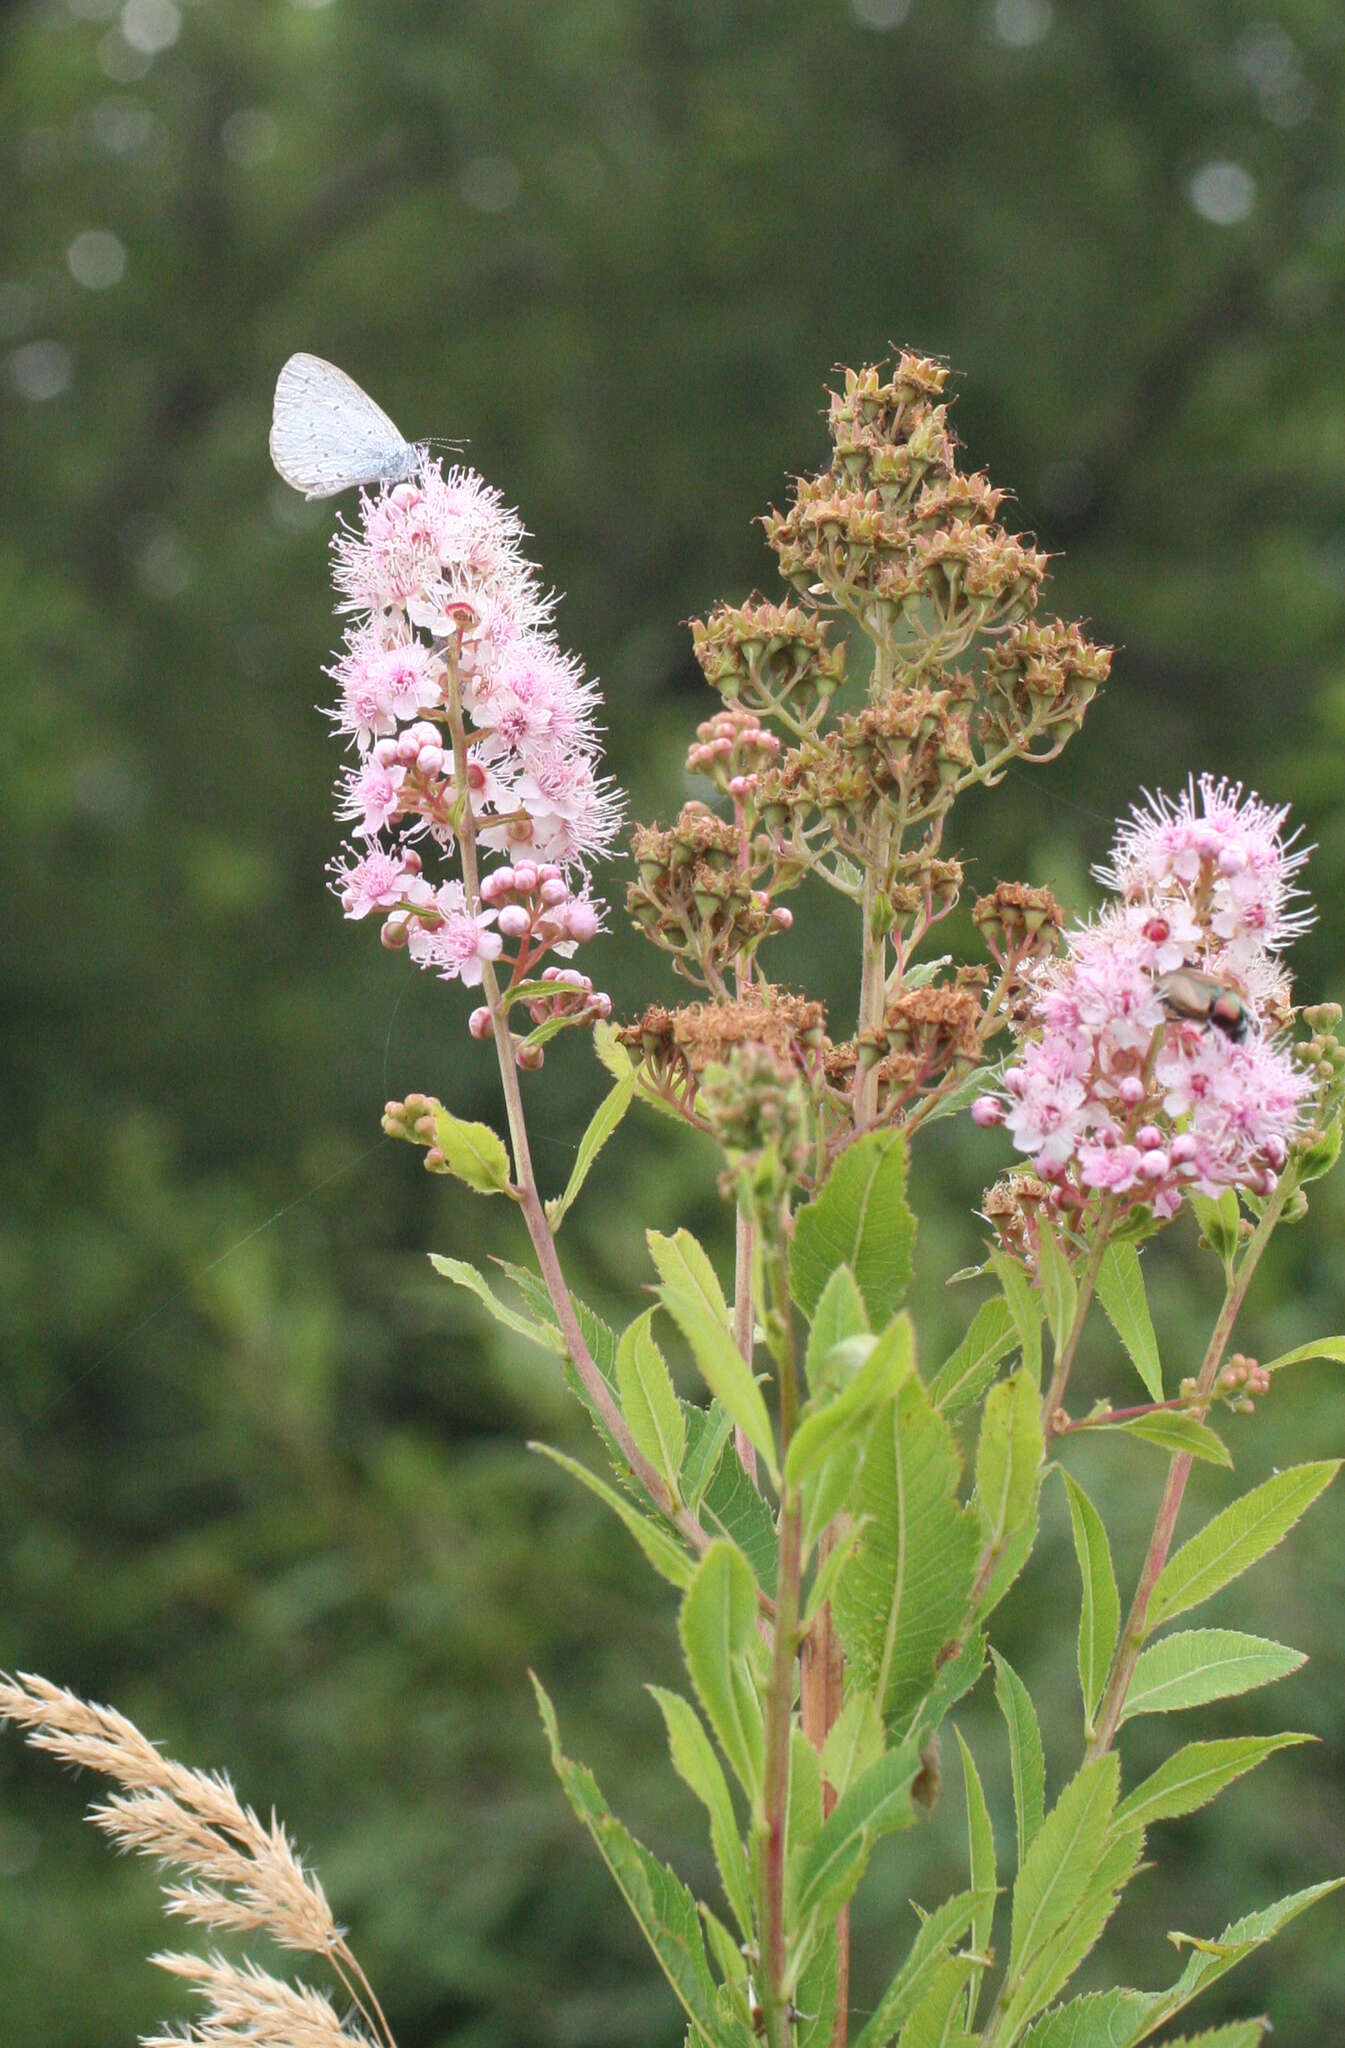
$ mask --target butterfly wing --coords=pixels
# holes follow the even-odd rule
[[[352,486],[384,480],[398,481],[414,473],[421,452],[405,439],[388,415],[342,369],[316,356],[298,352],[287,360],[277,379],[269,447],[274,466],[283,479],[311,499],[330,497]]]

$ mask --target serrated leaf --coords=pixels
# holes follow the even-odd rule
[[[870,1326],[863,1298],[851,1269],[843,1264],[836,1267],[826,1282],[813,1313],[806,1351],[806,1376],[811,1393],[816,1394],[824,1389],[826,1362],[834,1347],[850,1339],[868,1334]]]
[[[1194,1997],[1275,1936],[1297,1916],[1319,1900],[1340,1889],[1345,1879],[1335,1879],[1305,1888],[1230,1924],[1214,1942],[1201,1942],[1192,1953],[1179,1978],[1167,1992],[1151,1995],[1149,2013],[1127,2047],[1140,2043],[1189,2004]],[[1174,1932],[1168,1935],[1174,1945],[1189,1945],[1194,1938]]]
[[[618,1028],[609,1022],[600,1022],[594,1026],[593,1039],[595,1052],[600,1062],[615,1080],[622,1081],[637,1071],[628,1049],[623,1045],[618,1034]]]
[[[1073,1327],[1078,1301],[1078,1289],[1067,1256],[1044,1214],[1040,1219],[1038,1233],[1038,1281],[1056,1355],[1060,1354]]]
[[[806,1316],[814,1313],[831,1274],[843,1263],[852,1271],[873,1326],[883,1329],[903,1302],[910,1281],[915,1224],[905,1198],[907,1149],[900,1133],[889,1129],[867,1133],[842,1153],[817,1196],[796,1213],[790,1252],[791,1292]]]
[[[1034,1507],[1043,1449],[1039,1394],[1031,1375],[1024,1369],[992,1387],[984,1405],[976,1466],[976,1499],[986,1560],[998,1561],[1016,1532],[1023,1527]]]
[[[710,1821],[711,1842],[724,1893],[745,1942],[753,1940],[753,1918],[749,1872],[728,1784],[709,1738],[691,1704],[679,1695],[656,1686],[648,1687],[664,1715],[674,1769],[705,1807]]]
[[[1041,1296],[1033,1290],[1021,1267],[1000,1250],[991,1254],[988,1263],[998,1278],[1004,1298],[1014,1321],[1024,1366],[1040,1385],[1042,1367],[1041,1331],[1044,1309]]]
[[[1216,1516],[1171,1558],[1158,1579],[1149,1607],[1149,1625],[1153,1628],[1205,1601],[1275,1547],[1340,1470],[1339,1459],[1304,1464],[1276,1474]]]
[[[852,1694],[827,1736],[822,1751],[822,1764],[825,1777],[839,1799],[863,1773],[880,1759],[884,1751],[884,1740],[881,1720],[871,1695],[860,1691]]]
[[[951,1948],[965,1936],[979,1910],[993,1906],[993,1896],[970,1891],[952,1897],[923,1920],[906,1958],[855,2041],[854,2048],[884,2048],[928,1993]]]
[[[533,1683],[554,1766],[570,1804],[596,1844],[680,2003],[708,2048],[754,2048],[750,2029],[734,2024],[722,2008],[706,1957],[695,1899],[673,1872],[633,1837],[610,1810],[591,1772],[562,1755],[554,1706],[535,1676]]]
[[[978,1952],[989,1953],[998,1885],[996,1852],[993,1828],[982,1784],[973,1758],[960,1730],[955,1729],[962,1769],[967,1819],[970,1888],[982,1902],[975,1910],[972,1923],[972,1944]],[[966,2021],[969,2028],[973,2025],[979,1996],[978,1980],[968,1990]]]
[[[929,1395],[935,1406],[952,1415],[978,1398],[991,1379],[1001,1359],[1019,1343],[1018,1328],[1008,1302],[1000,1295],[981,1305],[963,1339],[929,1383]]]
[[[1085,1764],[1062,1792],[1054,1808],[1041,1827],[1014,1883],[1009,1978],[1020,1977],[1026,1960],[1034,1956],[1066,1922],[1084,1896],[1108,1844],[1108,1831],[1119,1788],[1119,1761],[1113,1752]]]
[[[1218,1198],[1211,1198],[1192,1192],[1190,1198],[1204,1238],[1215,1253],[1227,1266],[1237,1248],[1240,1225],[1240,1211],[1236,1193],[1232,1188],[1226,1188]]]
[[[560,1467],[603,1502],[618,1518],[634,1538],[653,1567],[674,1586],[684,1590],[690,1584],[695,1568],[692,1560],[663,1526],[643,1514],[629,1498],[575,1460],[551,1446],[535,1441],[530,1448]]]
[[[1150,1645],[1138,1658],[1121,1717],[1122,1722],[1146,1713],[1181,1710],[1245,1692],[1289,1675],[1306,1661],[1304,1654],[1270,1640],[1230,1630],[1209,1629],[1177,1633]]]
[[[1112,1423],[1101,1421],[1089,1426],[1109,1432],[1124,1434],[1151,1443],[1170,1455],[1185,1455],[1230,1469],[1233,1461],[1223,1439],[1212,1429],[1192,1416],[1175,1411],[1165,1411]]]
[[[428,1259],[436,1271],[477,1297],[496,1321],[555,1356],[566,1356],[566,1346],[558,1327],[511,1309],[499,1300],[482,1274],[468,1262],[431,1252]]]
[[[1135,2039],[1134,2028],[1143,2022],[1151,2001],[1146,1994],[1121,1988],[1086,1995],[1053,2010],[1035,2023],[1022,2039],[1021,2048],[1126,2048]]]
[[[897,2048],[976,2048],[973,2039],[958,2022],[969,1980],[977,1973],[979,1966],[975,1958],[964,1954],[943,1957],[934,1971],[930,1985],[903,2025]]]
[[[632,1071],[618,1080],[596,1109],[580,1140],[573,1169],[562,1195],[546,1205],[547,1217],[553,1231],[558,1229],[581,1190],[598,1155],[623,1120],[634,1098],[637,1075]]]
[[[746,1660],[756,1638],[757,1586],[746,1560],[732,1544],[716,1540],[705,1553],[683,1598],[679,1621],[683,1649],[696,1692],[725,1757],[751,1799],[756,1797],[760,1785],[763,1741],[760,1706]]]
[[[1021,1869],[1042,1825],[1044,1814],[1045,1770],[1043,1746],[1037,1716],[1026,1687],[1007,1661],[992,1649],[995,1672],[995,1694],[1008,1730],[1017,1836],[1018,1865]]]
[[[773,1479],[777,1477],[773,1433],[762,1393],[735,1340],[728,1308],[709,1259],[692,1234],[682,1228],[671,1238],[651,1230],[647,1235],[651,1253],[662,1282],[660,1297],[689,1343],[707,1385],[764,1460]]]
[[[1120,1625],[1120,1599],[1105,1526],[1089,1498],[1069,1474],[1062,1472],[1067,1491],[1074,1543],[1080,1571],[1082,1592],[1078,1642],[1078,1665],[1086,1722],[1090,1730],[1110,1672]]]
[[[1096,1283],[1097,1295],[1151,1398],[1158,1403],[1164,1399],[1161,1359],[1148,1305],[1138,1250],[1131,1242],[1111,1243],[1103,1257]]]
[[[686,1438],[685,1422],[667,1365],[652,1334],[651,1324],[656,1310],[650,1309],[629,1326],[619,1342],[616,1360],[616,1380],[621,1412],[639,1449],[678,1494]]]
[[[712,1401],[708,1409],[702,1409],[689,1402],[680,1401],[687,1444],[681,1475],[682,1496],[691,1507],[698,1508],[702,1497],[714,1476],[733,1429],[732,1421],[719,1403]]]
[[[811,1851],[823,1824],[823,1789],[821,1757],[797,1721],[791,1726],[787,1822],[788,1867],[786,1893],[786,1916],[792,1920],[798,1916],[795,1902]]]
[[[1011,1995],[1006,1999],[1001,2022],[1005,2040],[1010,2040],[1057,1996],[1093,1948],[1118,1905],[1121,1892],[1136,1872],[1143,1849],[1143,1831],[1135,1828],[1107,1841],[1080,1897],[1064,1920],[1038,1945],[1024,1954]]]
[[[909,1790],[922,1761],[915,1745],[903,1745],[873,1763],[839,1801],[817,1836],[804,1869],[797,1906],[798,1918],[831,1918],[850,1897],[863,1874],[873,1843],[882,1836],[911,1824],[916,1816]]]
[[[718,1439],[720,1452],[699,1500],[699,1518],[707,1530],[721,1535],[743,1551],[763,1592],[775,1596],[778,1543],[775,1521],[770,1505],[746,1473],[732,1439],[732,1421],[715,1402],[706,1417],[706,1411],[684,1407],[690,1445],[685,1470],[689,1470],[700,1446],[694,1435],[699,1417],[710,1451]]]
[[[787,1483],[797,1485],[838,1452],[855,1442],[867,1429],[875,1416],[893,1397],[901,1383],[914,1369],[914,1336],[909,1316],[897,1315],[874,1343],[866,1361],[840,1392],[805,1414],[790,1442],[784,1468]]]
[[[838,1954],[834,1924],[827,1924],[820,1930],[813,1952],[803,1968],[795,1998],[799,2011],[794,2033],[794,2048],[829,2048],[836,2019],[838,1988]]]
[[[1150,1825],[1154,1822],[1188,1814],[1206,1805],[1225,1787],[1257,1766],[1276,1751],[1314,1739],[1304,1734],[1287,1733],[1268,1737],[1252,1737],[1194,1742],[1177,1751],[1121,1802],[1116,1815],[1116,1824]]]
[[[1345,1363],[1345,1337],[1333,1337],[1313,1341],[1282,1354],[1267,1363],[1264,1369],[1272,1374],[1288,1366],[1319,1359],[1330,1362]]]
[[[918,1379],[912,1374],[901,1384],[894,1402],[870,1432],[852,1499],[852,1512],[863,1524],[861,1540],[834,1590],[832,1609],[857,1684],[873,1692],[888,1727],[901,1736],[934,1682],[940,1655],[964,1627],[981,1546],[975,1516],[956,1499],[961,1460],[946,1421],[932,1408]]]
[[[476,1191],[489,1195],[511,1192],[509,1155],[502,1139],[487,1125],[458,1118],[439,1105],[434,1112],[434,1144],[443,1154],[448,1171]]]
[[[985,1090],[986,1082],[983,1067],[976,1067],[950,1088],[946,1094],[935,1097],[928,1108],[915,1112],[920,1130],[939,1120],[962,1112]]]

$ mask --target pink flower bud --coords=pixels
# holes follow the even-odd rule
[[[1146,1090],[1140,1076],[1131,1074],[1124,1077],[1118,1085],[1118,1094],[1121,1101],[1126,1107],[1135,1107],[1143,1100]]]
[[[490,1010],[482,1005],[471,1012],[468,1021],[468,1030],[473,1039],[482,1041],[490,1037],[492,1027]]]
[[[482,902],[486,904],[494,904],[505,891],[506,886],[502,880],[504,869],[486,874],[480,881],[479,891]]]
[[[1283,1138],[1273,1135],[1266,1140],[1263,1149],[1267,1164],[1276,1172],[1283,1168],[1288,1155],[1288,1148]]]
[[[417,755],[415,765],[422,775],[436,777],[442,773],[445,757],[443,747],[437,744],[421,746]]]
[[[604,1021],[611,1017],[612,1005],[611,998],[604,993],[599,992],[594,994],[589,1006],[590,1010],[595,1017]]]
[[[563,880],[558,877],[542,877],[538,892],[541,902],[548,907],[554,907],[566,901],[569,892]]]
[[[423,860],[420,854],[413,848],[404,848],[402,854],[403,867],[408,874],[415,876],[421,875],[423,868]]]
[[[1175,1163],[1182,1164],[1190,1163],[1197,1155],[1199,1150],[1198,1140],[1189,1133],[1182,1133],[1173,1138],[1169,1148],[1170,1156]]]
[[[528,911],[522,905],[512,904],[504,907],[499,913],[497,921],[497,928],[504,937],[511,939],[523,938],[530,929],[532,920]]]
[[[523,1071],[538,1071],[544,1064],[544,1048],[539,1045],[519,1045],[515,1055],[516,1066]]]
[[[567,908],[563,920],[568,937],[584,944],[595,937],[599,929],[600,919],[598,910],[592,903],[582,900],[571,903]]]
[[[1164,1144],[1164,1133],[1154,1124],[1146,1124],[1136,1134],[1134,1142],[1143,1150],[1151,1151]]]
[[[377,741],[372,750],[374,760],[380,767],[389,768],[398,761],[398,743],[396,739],[389,737]]]
[[[793,923],[793,913],[787,906],[777,906],[772,913],[772,921],[780,930],[787,930],[791,928]]]
[[[516,865],[514,872],[514,886],[518,891],[529,893],[537,888],[539,879],[537,866],[529,860]]]
[[[1162,1149],[1148,1151],[1142,1160],[1139,1170],[1142,1178],[1149,1181],[1157,1181],[1166,1177],[1172,1168],[1168,1153]]]
[[[400,950],[405,948],[408,942],[408,934],[405,919],[395,916],[389,918],[384,924],[380,932],[380,941],[386,950]]]
[[[979,1097],[972,1103],[970,1113],[973,1121],[978,1127],[987,1128],[997,1126],[1003,1122],[1005,1113],[1003,1105],[998,1097],[988,1094]]]
[[[545,863],[538,866],[538,873],[541,883],[547,883],[563,880],[562,870],[555,863]]]

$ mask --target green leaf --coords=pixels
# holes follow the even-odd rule
[[[1146,1994],[1121,1988],[1085,1995],[1053,2010],[1034,2024],[1023,2038],[1020,2048],[1128,2048],[1135,2037],[1135,2028],[1142,2023],[1151,2001]]]
[[[1080,1895],[1067,1916],[1040,1943],[1024,1952],[1016,1981],[1010,1972],[1013,1988],[1005,2003],[1001,2021],[1004,2039],[1012,2041],[1023,2027],[1055,1998],[1097,1942],[1117,1906],[1122,1889],[1134,1875],[1143,1850],[1143,1832],[1138,1827],[1106,1842]]]
[[[839,1799],[868,1768],[879,1761],[885,1750],[881,1719],[871,1695],[861,1691],[852,1694],[827,1736],[821,1753],[824,1776]]]
[[[1226,1786],[1254,1768],[1276,1751],[1315,1739],[1305,1734],[1286,1733],[1268,1737],[1252,1737],[1194,1742],[1177,1751],[1120,1803],[1115,1823],[1148,1826],[1154,1822],[1188,1814],[1206,1805]]]
[[[619,1126],[628,1111],[636,1089],[636,1073],[632,1070],[616,1082],[599,1105],[580,1140],[573,1169],[562,1195],[546,1205],[547,1217],[553,1231],[558,1229],[581,1190],[600,1151]]]
[[[1334,1460],[1304,1464],[1276,1474],[1221,1512],[1171,1558],[1158,1579],[1149,1607],[1149,1627],[1156,1627],[1208,1599],[1275,1547],[1336,1475],[1342,1461]]]
[[[919,1751],[910,1743],[889,1752],[868,1768],[841,1798],[817,1836],[805,1867],[796,1911],[800,1921],[812,1915],[830,1919],[850,1897],[861,1878],[873,1843],[885,1834],[910,1825],[916,1817],[909,1790],[921,1764]]]
[[[1165,1411],[1113,1423],[1100,1421],[1090,1426],[1113,1433],[1122,1433],[1153,1444],[1170,1455],[1181,1454],[1231,1469],[1233,1460],[1224,1442],[1216,1432],[1192,1416],[1175,1411]]]
[[[997,1891],[997,1862],[993,1828],[981,1781],[974,1760],[960,1731],[955,1729],[962,1767],[968,1830],[968,1855],[970,1888],[982,1902],[976,1909],[972,1923],[972,1941],[976,1951],[989,1953]],[[968,2028],[973,2024],[979,1995],[979,1982],[969,1988],[966,2017]]]
[[[617,1388],[622,1414],[639,1449],[677,1494],[686,1441],[685,1419],[666,1363],[652,1335],[651,1325],[655,1310],[649,1310],[628,1327],[618,1345],[616,1364]]]
[[[618,1028],[609,1022],[599,1022],[594,1026],[593,1039],[595,1052],[600,1062],[616,1081],[621,1081],[634,1074],[637,1070],[628,1050],[622,1043],[618,1034]]]
[[[1282,1678],[1300,1668],[1306,1659],[1302,1653],[1270,1640],[1230,1630],[1210,1629],[1177,1633],[1149,1646],[1138,1658],[1121,1717],[1123,1722],[1143,1714],[1180,1710],[1241,1693]]]
[[[813,1316],[831,1274],[842,1264],[849,1266],[866,1305],[872,1326],[882,1329],[902,1304],[910,1280],[915,1224],[905,1199],[906,1149],[901,1133],[889,1129],[867,1133],[843,1152],[816,1198],[797,1212],[790,1252],[791,1291],[805,1315]]]
[[[786,1917],[792,1920],[796,1917],[795,1900],[813,1846],[820,1832],[824,1818],[821,1756],[796,1721],[791,1725],[786,1836],[787,1852]]]
[[[755,1798],[760,1785],[762,1761],[761,1710],[746,1659],[756,1641],[757,1587],[746,1558],[730,1543],[716,1540],[704,1554],[682,1602],[679,1625],[686,1661],[699,1699],[724,1754],[750,1798]]]
[[[1041,1295],[1033,1290],[1021,1267],[1000,1250],[992,1253],[988,1263],[999,1280],[1003,1295],[1014,1321],[1024,1365],[1040,1385],[1042,1367],[1041,1329],[1044,1309]]]
[[[709,1738],[689,1701],[656,1685],[648,1687],[664,1715],[674,1769],[708,1811],[713,1850],[727,1902],[739,1926],[742,1941],[753,1940],[753,1919],[749,1873],[728,1784]]]
[[[509,1155],[501,1138],[488,1125],[459,1119],[440,1105],[434,1111],[434,1144],[443,1154],[448,1171],[478,1192],[489,1195],[511,1192]]]
[[[714,1478],[733,1429],[732,1421],[719,1403],[712,1401],[708,1410],[682,1400],[680,1404],[687,1441],[687,1447],[681,1474],[681,1489],[684,1500],[693,1508],[699,1508],[702,1497]]]
[[[1103,1258],[1096,1282],[1097,1295],[1151,1398],[1158,1403],[1164,1399],[1162,1370],[1157,1341],[1150,1316],[1138,1250],[1133,1243],[1111,1243]]]
[[[954,1896],[923,1920],[906,1958],[853,2044],[853,2048],[884,2048],[919,2003],[926,1997],[952,1946],[963,1939],[978,1911],[993,1906],[993,1895],[970,1891]]]
[[[928,1385],[930,1397],[935,1406],[951,1415],[977,1399],[992,1377],[999,1362],[1019,1341],[1018,1328],[1008,1302],[1000,1295],[980,1307],[965,1336]]]
[[[928,1989],[908,2017],[899,2036],[898,2048],[977,2048],[974,2039],[960,2026],[958,2017],[970,1979],[976,1977],[979,1984],[980,1960],[964,1953],[943,1958],[938,1964]]]
[[[1038,1833],[1014,1883],[1009,1978],[1021,1976],[1025,1962],[1036,1955],[1069,1918],[1084,1897],[1108,1844],[1109,1828],[1119,1789],[1119,1761],[1113,1752],[1086,1763],[1065,1788]]]
[[[1024,1369],[992,1387],[985,1401],[976,1462],[976,1501],[987,1560],[998,1561],[1014,1535],[1022,1528],[1035,1507],[1043,1447],[1039,1394],[1032,1376]]]
[[[914,1369],[914,1335],[908,1315],[897,1315],[875,1342],[866,1362],[842,1390],[817,1408],[811,1402],[790,1442],[784,1469],[787,1483],[797,1485],[866,1432],[875,1415],[891,1400],[901,1383]]]
[[[1316,1340],[1279,1355],[1265,1366],[1265,1370],[1272,1374],[1288,1366],[1319,1359],[1345,1364],[1345,1337],[1334,1337]]]
[[[832,1608],[852,1671],[852,1682],[873,1692],[889,1729],[901,1736],[934,1683],[941,1654],[963,1631],[981,1547],[975,1516],[957,1498],[961,1461],[947,1422],[932,1407],[915,1374],[901,1384],[894,1403],[871,1430],[852,1498],[852,1512],[863,1524],[860,1542],[834,1590]]]
[[[1143,2027],[1131,2037],[1137,2045],[1189,2004],[1194,1997],[1279,1933],[1281,1929],[1314,1903],[1339,1889],[1345,1879],[1335,1879],[1305,1888],[1230,1924],[1214,1942],[1202,1941],[1196,1945],[1180,1977],[1166,1993],[1152,1994]],[[1168,1939],[1178,1945],[1192,1945],[1193,1937],[1172,1932]]]
[[[806,1375],[810,1391],[816,1395],[825,1388],[827,1359],[834,1348],[850,1339],[868,1334],[870,1326],[863,1299],[851,1269],[843,1264],[836,1267],[826,1282],[813,1314],[806,1352]]]
[[[1204,1238],[1214,1252],[1227,1267],[1237,1248],[1240,1229],[1240,1211],[1236,1193],[1232,1188],[1226,1188],[1218,1198],[1210,1198],[1193,1192],[1190,1198]]]
[[[1043,1747],[1037,1716],[1027,1688],[1005,1659],[992,1649],[995,1672],[995,1693],[1008,1730],[1017,1836],[1018,1865],[1021,1869],[1044,1820],[1045,1769]]]
[[[1078,1641],[1078,1666],[1087,1727],[1090,1731],[1108,1678],[1119,1632],[1120,1606],[1117,1584],[1106,1530],[1090,1499],[1068,1473],[1062,1472],[1068,1498],[1074,1543],[1080,1571],[1082,1594]]]
[[[565,1357],[566,1349],[564,1339],[555,1324],[540,1321],[511,1309],[499,1300],[482,1274],[467,1262],[431,1252],[428,1259],[436,1271],[472,1293],[482,1302],[495,1320],[553,1355]]]
[[[596,1844],[680,2003],[708,2048],[754,2048],[750,2030],[732,2022],[724,2012],[707,1962],[696,1900],[674,1874],[635,1839],[610,1810],[591,1772],[562,1755],[554,1707],[535,1676],[533,1682],[554,1766],[570,1804]]]
[[[713,1393],[764,1460],[773,1480],[777,1477],[773,1433],[762,1393],[735,1340],[728,1308],[708,1257],[691,1233],[682,1228],[671,1238],[651,1230],[646,1236],[661,1280],[660,1297],[689,1343],[702,1374]]]
[[[1056,1356],[1060,1354],[1073,1327],[1078,1301],[1078,1289],[1066,1254],[1044,1215],[1040,1218],[1038,1233],[1038,1281]]]
[[[699,1462],[702,1451],[709,1455],[718,1443],[717,1459],[703,1487],[698,1505],[701,1523],[708,1531],[722,1535],[744,1552],[762,1590],[774,1596],[778,1545],[774,1514],[765,1498],[745,1472],[732,1437],[732,1423],[716,1401],[708,1412],[683,1403],[689,1448],[684,1468],[684,1484],[689,1485],[687,1476]]]
[[[560,1467],[609,1507],[632,1535],[653,1567],[680,1590],[690,1586],[695,1568],[692,1560],[665,1528],[642,1513],[632,1500],[572,1458],[547,1444],[534,1442],[529,1447]]]

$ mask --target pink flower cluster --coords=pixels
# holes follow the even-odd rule
[[[588,892],[584,869],[609,850],[620,821],[620,800],[598,771],[597,689],[557,644],[550,625],[553,602],[522,552],[523,525],[476,473],[425,458],[415,479],[362,495],[358,522],[333,540],[334,576],[342,611],[352,615],[342,652],[330,671],[339,693],[329,715],[358,757],[338,783],[338,814],[352,829],[352,841],[329,869],[347,917],[381,916],[383,942],[444,977],[479,986],[486,965],[502,961],[510,985],[534,978],[546,953],[567,957],[601,928],[601,911]],[[481,877],[477,900],[470,900],[462,879],[427,879],[421,848],[452,856],[469,818],[474,848],[509,861]]]
[[[1096,871],[1122,898],[1094,923],[1069,935],[1065,954],[1032,970],[1033,1003],[1019,1025],[1017,1054],[1002,1075],[1003,1095],[984,1095],[972,1106],[975,1122],[1005,1125],[1063,1209],[1084,1207],[1106,1194],[1169,1218],[1189,1188],[1211,1196],[1230,1185],[1268,1194],[1297,1130],[1308,1083],[1272,1030],[1286,1015],[1288,980],[1274,953],[1310,921],[1292,879],[1307,856],[1281,836],[1286,815],[1230,784],[1205,776],[1175,803],[1158,796],[1121,826],[1108,864]]]

